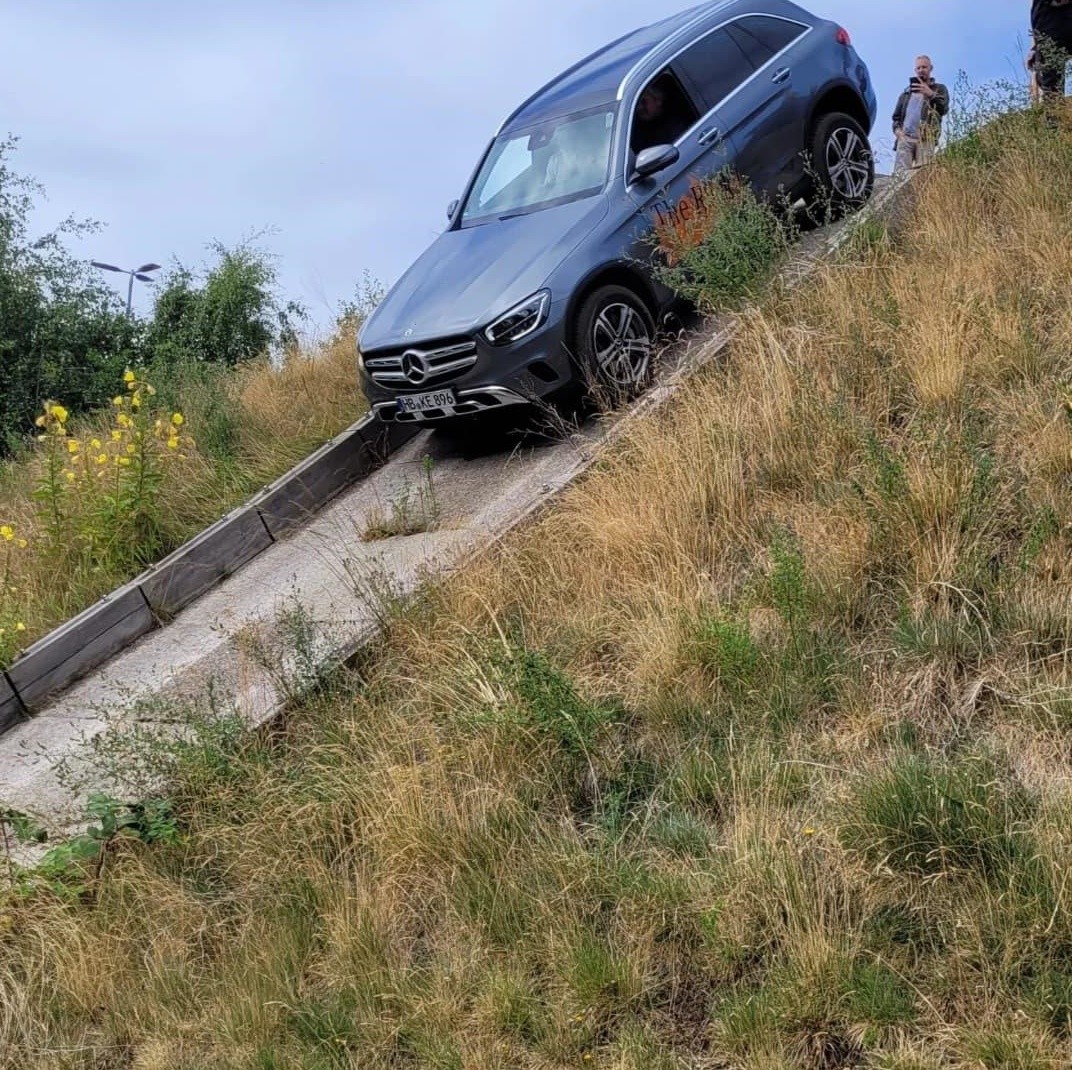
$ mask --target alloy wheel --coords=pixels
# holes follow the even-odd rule
[[[836,194],[848,203],[857,202],[866,198],[871,178],[871,153],[866,141],[850,128],[839,126],[830,133],[826,148],[826,167],[830,184]]]
[[[616,302],[605,306],[595,319],[592,328],[592,347],[601,377],[609,384],[625,387],[633,386],[644,381],[651,360],[652,338],[644,318],[631,306],[623,302]]]

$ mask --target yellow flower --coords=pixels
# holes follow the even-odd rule
[[[64,470],[64,475],[68,483],[75,481],[75,473],[70,470]]]
[[[127,457],[118,457],[117,460],[118,465],[126,467],[130,465],[130,459]]]
[[[140,408],[141,403],[141,399],[138,393],[135,393],[131,399],[131,405],[134,410]]]
[[[48,419],[46,415],[39,415],[35,420],[35,426],[39,428],[43,428],[46,424]]]
[[[126,448],[126,452],[130,455],[134,455],[137,451],[137,447],[133,444],[129,444]]]
[[[124,373],[123,377],[123,381],[128,384],[135,382],[136,377],[134,372],[128,368]]]
[[[119,442],[122,438],[122,432],[118,430],[113,430],[111,433],[111,437],[112,441]]]
[[[67,449],[70,454],[75,454],[78,452],[80,445],[79,441],[75,439],[71,439],[67,441]]]
[[[807,826],[802,831],[804,836],[809,837],[816,835],[816,829],[810,826]]]
[[[14,529],[9,525],[0,525],[0,538],[2,538],[6,541],[11,541],[14,537]]]
[[[173,450],[178,448],[179,442],[178,438],[174,437],[168,438],[167,447]]]
[[[26,628],[25,624],[22,622],[17,622],[16,627],[16,631],[22,633],[20,632],[25,632]]]
[[[184,423],[184,419],[183,415],[179,412],[175,412],[171,418],[171,422],[175,427],[179,427]]]
[[[99,465],[104,465],[107,461],[107,455],[101,452],[96,458],[96,463]]]
[[[20,538],[17,540],[17,544],[20,549],[25,549],[28,545],[28,541],[24,538]]]
[[[156,392],[154,387],[150,384],[145,384],[145,390],[148,396],[155,396]]]
[[[116,418],[116,422],[120,427],[125,428],[131,425],[132,421],[130,417],[125,413],[119,413]]]
[[[101,449],[101,441],[97,438],[92,439],[90,444],[93,449]]]
[[[124,398],[121,396],[115,396],[112,401],[113,405],[121,408],[124,404]]]
[[[51,406],[50,413],[60,424],[65,423],[68,418],[68,410],[61,405],[58,404]]]

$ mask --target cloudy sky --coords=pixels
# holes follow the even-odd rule
[[[511,0],[258,0],[0,0],[0,127],[22,139],[12,165],[42,182],[49,196],[34,220],[42,229],[71,214],[102,220],[107,229],[74,249],[80,255],[132,267],[143,262],[203,264],[209,241],[235,242],[270,227],[261,244],[277,257],[282,292],[305,303],[317,323],[329,323],[339,301],[353,294],[365,271],[390,284],[443,227],[446,203],[457,195],[487,140],[508,110],[560,70],[620,34],[689,6],[691,0],[549,0],[523,5]],[[809,9],[847,26],[880,91],[876,146],[889,153],[889,113],[919,51],[933,55],[938,77],[952,84],[961,70],[975,83],[1020,77],[1029,0],[814,0]]]

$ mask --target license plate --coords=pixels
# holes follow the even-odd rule
[[[396,400],[399,411],[405,413],[412,413],[453,407],[456,402],[452,388],[424,393],[398,396]]]

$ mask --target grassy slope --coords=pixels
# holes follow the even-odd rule
[[[127,846],[114,858],[92,905],[56,903],[45,894],[7,908],[0,972],[0,1062],[9,1067],[259,1068],[408,1067],[807,1068],[1058,1068],[1072,1061],[1072,928],[1067,873],[1072,854],[1072,724],[1068,656],[1072,620],[1072,423],[1064,403],[1072,364],[1072,137],[1023,121],[926,177],[919,206],[896,239],[873,227],[813,283],[749,313],[729,361],[699,379],[672,412],[645,419],[554,512],[480,566],[393,618],[385,645],[361,672],[335,681],[273,736],[239,745],[217,730],[186,756],[176,798],[186,834],[178,847]]]
[[[173,409],[181,410],[197,449],[183,451],[186,460],[169,465],[159,493],[159,531],[165,550],[177,547],[303,459],[307,454],[356,420],[365,405],[356,387],[353,336],[345,333],[311,354],[294,353],[280,369],[261,359],[238,369],[204,367],[197,373],[161,378],[147,372],[157,387],[165,418]],[[51,544],[32,494],[42,471],[42,457],[30,455],[0,467],[0,523],[9,524],[29,543],[24,551],[8,544],[0,546],[0,570],[11,550],[8,583],[17,589],[5,615],[25,621],[27,630],[21,637],[23,647],[138,573],[137,553],[119,553],[115,560],[83,561],[76,546]],[[73,426],[73,436],[108,440],[111,411]],[[0,642],[0,658],[10,651]],[[70,514],[79,515],[77,502]]]

